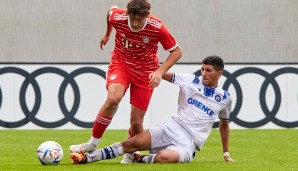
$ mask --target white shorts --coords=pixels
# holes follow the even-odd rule
[[[195,142],[194,144],[193,139],[189,133],[179,124],[173,119],[172,119],[168,121],[152,127],[148,129],[151,135],[151,148],[150,153],[158,153],[160,150],[167,149],[173,150],[178,152],[179,154],[179,162],[190,162],[192,161],[194,157],[194,153],[196,149]]]

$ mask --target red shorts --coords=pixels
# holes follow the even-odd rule
[[[121,83],[125,88],[125,92],[129,87],[130,85],[130,104],[131,104],[140,109],[146,111],[150,102],[151,97],[153,93],[153,88],[149,87],[149,74],[145,76],[141,76],[136,74],[136,73],[130,71],[126,68],[123,66],[117,65],[113,64],[115,65],[110,65],[107,74],[106,83],[106,87],[113,83]]]

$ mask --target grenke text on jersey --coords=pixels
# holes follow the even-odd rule
[[[207,113],[211,118],[214,114],[214,112],[207,106],[195,99],[190,98],[187,100],[188,104],[189,104],[193,105],[200,109],[204,112]]]

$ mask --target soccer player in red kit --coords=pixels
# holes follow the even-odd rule
[[[177,42],[168,30],[162,21],[151,14],[150,13],[151,4],[145,0],[130,0],[127,5],[127,9],[121,9],[115,6],[111,7],[107,15],[107,29],[106,33],[101,40],[100,45],[101,49],[108,41],[113,28],[114,27],[116,31],[115,40],[115,47],[111,54],[111,60],[107,74],[107,80],[106,87],[108,92],[107,99],[100,109],[93,126],[92,135],[88,142],[76,145],[71,145],[69,148],[71,152],[80,153],[90,152],[95,150],[103,134],[110,123],[116,110],[118,105],[125,94],[126,90],[130,87],[130,96],[131,112],[129,134],[129,138],[139,133],[143,130],[143,120],[151,98],[154,88],[158,86],[161,80],[163,74],[167,72],[182,56],[182,52]],[[157,55],[159,41],[169,55],[162,65],[159,65],[159,61]],[[130,163],[134,160],[132,154],[126,154],[120,163]]]

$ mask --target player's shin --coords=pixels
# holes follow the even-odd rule
[[[93,152],[86,155],[88,164],[89,163],[94,162],[102,160],[111,159],[115,158],[124,154],[123,148],[121,143],[119,142],[112,145],[105,147],[105,148],[94,151]]]
[[[96,118],[94,122],[93,128],[92,131],[92,137],[94,137],[96,139],[100,139],[103,135],[107,127],[108,127],[112,120],[112,118],[107,117],[99,113]],[[94,144],[96,143],[95,141]]]

